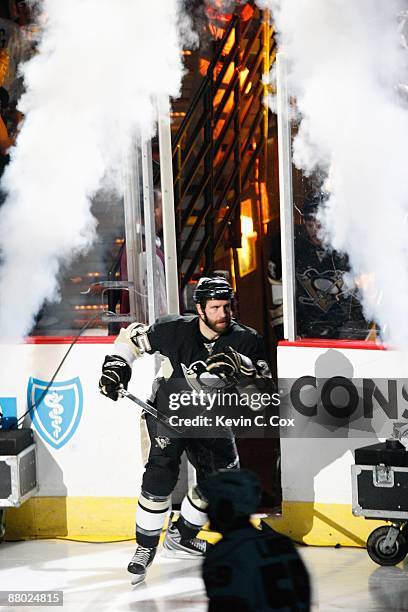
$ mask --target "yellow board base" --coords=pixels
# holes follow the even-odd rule
[[[11,508],[6,510],[6,540],[10,540],[30,538],[63,538],[96,541],[134,539],[135,535],[135,518],[137,502],[137,498],[119,497],[32,497],[19,508]]]
[[[19,508],[8,508],[6,516],[6,530],[5,539],[10,541],[24,539],[47,538],[59,538],[93,542],[135,540],[135,518],[137,502],[137,498],[89,497],[32,497]],[[220,535],[205,529],[198,535],[202,538],[214,543],[220,538]]]
[[[107,541],[132,540],[135,536],[135,519],[137,498],[97,497],[33,497],[20,507],[7,509],[6,520],[6,540],[12,540],[36,538],[63,538],[94,542]],[[366,520],[352,515],[351,506],[343,504],[330,504],[284,501],[282,509],[282,517],[271,517],[266,519],[267,523],[277,531],[300,543],[319,546],[353,546],[364,547],[369,534],[377,527],[384,524],[384,521]],[[212,542],[217,540],[220,536],[204,529],[199,536]]]
[[[331,504],[308,502],[302,502],[284,501],[282,505],[282,517],[271,517],[265,520],[273,529],[300,543],[319,546],[346,546],[365,547],[368,536],[376,528],[385,524],[385,521],[369,520],[353,516],[351,506],[346,504]]]

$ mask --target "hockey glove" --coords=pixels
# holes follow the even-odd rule
[[[102,374],[99,383],[100,392],[104,395],[117,402],[119,390],[123,388],[127,389],[128,384],[131,377],[132,370],[128,363],[121,357],[114,355],[106,355],[102,368]]]
[[[226,347],[225,352],[212,355],[206,360],[206,368],[209,373],[217,376],[224,381],[226,387],[242,384],[247,384],[255,378],[257,373],[256,369],[249,358],[239,353],[230,347]]]

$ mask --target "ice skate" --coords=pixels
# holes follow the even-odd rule
[[[169,524],[163,544],[163,555],[170,558],[189,559],[195,558],[199,559],[204,557],[208,546],[206,541],[196,537],[189,539],[182,539],[181,535],[177,528],[174,524]]]
[[[143,582],[146,576],[147,569],[152,563],[154,559],[156,552],[157,548],[146,548],[139,545],[129,564],[127,568],[128,572],[132,574],[131,583],[135,585]]]

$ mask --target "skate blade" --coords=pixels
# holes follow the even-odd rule
[[[131,580],[131,584],[134,586],[141,584],[145,580],[146,576],[146,574],[142,575],[134,574],[132,574]]]
[[[181,550],[169,549],[163,548],[161,554],[163,556],[167,558],[178,559],[196,560],[198,561],[203,559],[205,555],[200,555]]]

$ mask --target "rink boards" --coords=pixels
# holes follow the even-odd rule
[[[392,431],[392,421],[373,398],[373,419],[357,420],[351,418],[348,430],[336,430],[335,419],[321,419],[321,426],[312,428],[300,438],[285,437],[281,439],[282,467],[283,519],[272,521],[273,526],[278,530],[305,544],[364,546],[369,534],[375,527],[385,523],[352,516],[352,495],[351,466],[354,462],[354,449],[388,438]],[[408,403],[401,392],[403,379],[408,379],[408,356],[371,343],[353,342],[328,342],[310,341],[296,343],[283,342],[278,348],[278,370],[280,379],[293,380],[308,376],[321,382],[336,377],[343,377],[351,381],[360,394],[363,385],[369,386],[375,380],[384,392],[384,406],[388,400],[387,410],[400,421],[406,419],[404,412],[408,407]],[[396,388],[398,392],[395,397],[390,398],[387,390],[390,381],[390,388]],[[316,401],[320,409],[321,396],[316,392]]]
[[[20,508],[8,510],[7,537],[13,539],[24,537],[68,537],[94,540],[128,538],[134,535],[134,517],[143,468],[142,452],[144,433],[140,428],[140,412],[132,403],[124,399],[115,403],[99,395],[98,384],[101,364],[106,354],[112,351],[112,339],[104,337],[85,337],[74,346],[51,386],[46,399],[42,394],[69,347],[69,341],[44,339],[39,343],[0,347],[0,357],[3,367],[0,385],[0,405],[6,417],[15,414],[20,416],[41,398],[40,410],[34,408],[31,420],[38,448],[38,494]],[[351,483],[350,472],[354,449],[372,441],[354,437],[281,439],[282,458],[283,518],[272,521],[275,528],[299,541],[309,544],[362,546],[377,522],[354,517],[351,512]],[[312,376],[333,376],[405,378],[407,357],[394,351],[368,350],[357,345],[286,344],[278,348],[278,365],[280,378]],[[148,397],[153,376],[153,359],[148,356],[135,364],[130,390],[142,398]]]
[[[2,374],[0,382],[0,405],[5,416],[21,415],[31,406],[42,399],[30,418],[35,434],[38,451],[37,469],[39,486],[38,494],[18,509],[8,509],[7,524],[7,538],[60,536],[89,539],[113,539],[133,536],[135,510],[143,468],[140,428],[140,410],[125,398],[115,403],[99,394],[98,385],[101,368],[105,355],[112,352],[112,338],[84,338],[75,344],[45,397],[40,398],[70,346],[69,341],[43,339],[36,343],[0,347]],[[148,396],[153,375],[153,360],[148,355],[135,365],[130,390],[142,397]]]

